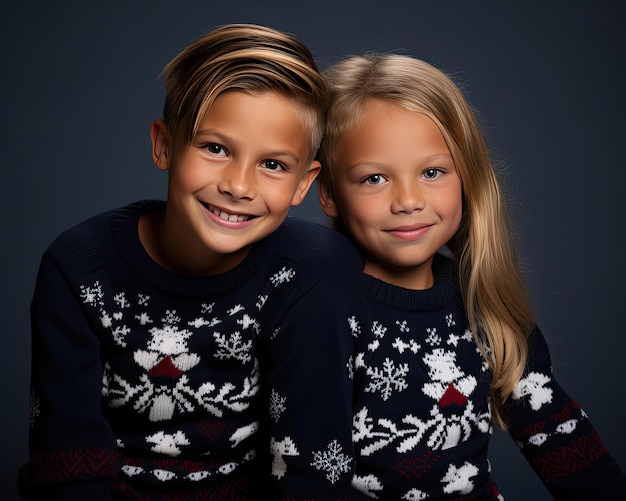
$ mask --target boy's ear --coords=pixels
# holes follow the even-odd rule
[[[300,204],[304,200],[307,193],[312,184],[317,177],[321,170],[321,165],[319,161],[314,160],[310,164],[307,170],[303,175],[292,199],[291,205],[296,206]]]
[[[169,135],[165,124],[163,120],[159,119],[153,122],[150,131],[150,136],[152,144],[152,159],[155,166],[161,170],[168,170],[170,166],[170,159],[168,154],[169,146]]]
[[[318,196],[320,205],[323,211],[327,216],[331,218],[335,218],[339,217],[339,212],[337,206],[330,189],[324,182],[318,181]]]

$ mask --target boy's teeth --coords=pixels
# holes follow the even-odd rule
[[[231,221],[236,221],[240,222],[246,220],[248,216],[244,215],[240,215],[230,214],[226,212],[222,211],[218,208],[214,207],[211,207],[212,212],[222,219],[224,220]]]

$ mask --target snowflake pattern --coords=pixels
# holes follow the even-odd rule
[[[372,327],[372,334],[373,334],[375,338],[379,338],[379,339],[383,338],[387,330],[387,328],[380,323],[376,321],[374,321]]]
[[[384,401],[388,400],[394,390],[399,392],[407,388],[406,376],[409,372],[409,368],[407,363],[400,364],[396,367],[395,363],[390,359],[386,357],[382,368],[373,367],[367,367],[366,373],[372,379],[365,391],[368,392],[380,392],[381,396]]]
[[[313,461],[311,465],[317,469],[326,473],[326,478],[333,484],[338,481],[341,475],[342,474],[350,472],[350,468],[351,458],[343,453],[341,445],[335,440],[333,440],[324,451],[315,451]]]
[[[270,417],[277,423],[280,417],[286,409],[285,402],[286,404],[286,397],[281,396],[272,388],[270,398],[270,410],[269,408]]]
[[[279,271],[272,275],[270,278],[271,283],[275,286],[277,286],[281,284],[290,282],[295,275],[295,271],[291,268],[287,269],[286,267],[282,267]]]
[[[441,337],[437,334],[437,332],[436,328],[427,328],[426,330],[428,335],[426,339],[426,341],[429,345],[434,346],[439,345],[442,341]]]
[[[99,306],[102,302],[103,294],[102,287],[99,281],[97,281],[90,287],[80,285],[80,296],[84,303],[94,306]]]
[[[348,325],[353,337],[358,337],[358,336],[361,332],[361,328],[359,323],[355,316],[352,316],[348,318]]]
[[[251,353],[252,341],[253,340],[243,341],[240,332],[236,331],[229,336],[214,332],[213,336],[217,344],[217,351],[213,356],[221,360],[228,359],[233,359],[245,363],[250,361],[252,357]]]

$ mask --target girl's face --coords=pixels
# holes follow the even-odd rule
[[[386,282],[412,289],[425,289],[433,286],[432,262],[434,254],[451,239],[459,227],[462,214],[462,191],[461,182],[451,155],[441,132],[432,120],[423,114],[406,110],[398,105],[379,100],[372,100],[366,104],[364,120],[344,137],[339,146],[334,188],[335,199],[330,199],[322,186],[320,193],[321,205],[328,216],[341,217],[348,231],[365,253],[365,272]]]

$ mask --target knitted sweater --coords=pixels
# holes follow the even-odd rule
[[[435,285],[429,290],[417,291],[396,287],[366,275],[365,286],[373,318],[372,328],[363,330],[355,357],[356,400],[353,437],[357,456],[355,487],[372,498],[406,500],[443,499],[504,499],[490,475],[488,447],[492,431],[492,418],[488,398],[492,372],[480,353],[470,330],[451,262],[438,254],[434,263]],[[586,415],[558,384],[552,372],[549,351],[541,332],[537,328],[529,338],[529,358],[525,372],[513,392],[506,410],[510,433],[533,468],[556,499],[622,500],[626,488],[620,469],[606,449]]]
[[[348,365],[354,335],[367,311],[346,276],[361,273],[362,260],[347,241],[320,225],[290,218],[273,234],[255,245],[244,261],[234,269],[215,277],[188,277],[169,272],[150,259],[139,241],[137,227],[140,214],[164,209],[164,202],[140,202],[96,216],[61,235],[43,255],[31,309],[32,331],[32,375],[29,464],[21,471],[21,492],[32,499],[89,501],[119,499],[163,500],[338,499],[349,498],[354,463],[351,440],[352,382]]]

